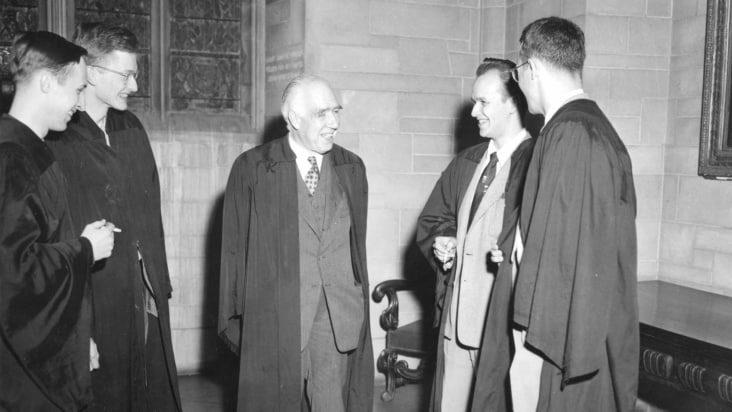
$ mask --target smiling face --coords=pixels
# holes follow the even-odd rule
[[[111,107],[118,110],[127,110],[128,106],[128,96],[138,90],[138,85],[134,75],[124,76],[121,74],[136,74],[138,70],[137,61],[137,55],[133,53],[121,51],[114,51],[99,61],[96,66],[89,66],[89,82],[93,87],[94,96],[100,103],[107,107]]]
[[[60,76],[48,75],[47,97],[45,103],[48,104],[48,130],[61,131],[66,129],[67,125],[74,113],[78,110],[83,110],[83,91],[86,86],[86,66],[83,59],[78,63],[74,63],[70,64],[66,73]]]
[[[490,70],[485,73],[476,79],[473,85],[472,98],[474,103],[471,114],[478,121],[479,131],[480,135],[485,138],[498,138],[503,136],[511,117],[517,110],[513,102],[506,94],[504,83],[497,70]]]
[[[332,149],[336,133],[340,124],[340,113],[341,107],[331,89],[325,82],[315,80],[301,85],[290,96],[291,101],[288,117],[291,127],[291,134],[294,140],[306,148],[320,154],[326,153]]]

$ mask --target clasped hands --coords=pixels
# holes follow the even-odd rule
[[[457,240],[455,237],[445,236],[437,236],[433,243],[433,252],[436,259],[442,263],[442,271],[448,271],[453,267],[456,255]],[[498,247],[498,245],[493,245],[489,253],[490,255],[490,260],[495,263],[501,263],[503,260],[503,252]]]

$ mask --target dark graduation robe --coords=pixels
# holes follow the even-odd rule
[[[453,267],[447,275],[442,272],[441,264],[434,259],[432,244],[437,236],[457,236],[457,215],[469,184],[488,147],[487,141],[463,151],[449,164],[436,184],[418,220],[416,239],[418,246],[436,272],[436,290],[435,325],[439,327],[436,362],[430,406],[430,410],[439,411],[441,406],[444,369],[444,333],[448,312],[445,308],[449,308],[451,302],[457,264]],[[510,251],[518,216],[525,175],[534,145],[534,139],[527,139],[519,145],[511,156],[510,170],[505,190],[505,204],[502,228],[498,241],[499,247],[506,253]],[[492,314],[497,292],[495,284],[491,294],[491,300],[488,316]],[[479,357],[484,357],[483,352],[494,352],[494,346],[482,344]],[[485,328],[484,335],[490,335],[499,332]],[[482,391],[485,389],[475,384],[475,391]],[[510,288],[507,293],[503,291],[509,297]]]
[[[245,152],[237,158],[231,170],[224,199],[219,311],[219,331],[222,337],[240,356],[238,411],[300,411],[302,391],[300,336],[300,288],[297,184],[300,177],[295,161],[295,155],[284,137]],[[348,355],[348,378],[342,388],[349,412],[372,412],[374,377],[372,348],[369,323],[369,292],[365,246],[368,188],[364,165],[359,157],[336,144],[329,153],[339,183],[345,190],[351,216],[351,258],[355,275],[363,290],[365,319],[361,328],[358,347]]]
[[[636,400],[638,375],[639,330],[637,308],[637,253],[635,224],[636,200],[630,160],[627,150],[607,118],[593,101],[579,98],[562,106],[540,132],[527,175],[520,219],[524,248],[515,286],[513,322],[527,328],[526,342],[545,356],[538,411],[632,411]]]
[[[50,150],[30,128],[7,114],[0,117],[0,325],[2,340],[0,347],[0,410],[17,411],[76,411],[88,404],[91,394],[89,364],[90,308],[86,295],[88,276],[93,260],[92,246],[87,239],[75,237],[74,232],[82,229],[74,227],[69,215],[65,180]]]
[[[50,135],[47,141],[69,182],[69,202],[74,221],[91,221],[106,219],[121,228],[121,233],[115,233],[115,246],[111,257],[96,265],[91,280],[94,319],[93,334],[100,356],[100,368],[92,373],[95,400],[92,409],[128,411],[146,410],[146,396],[166,396],[173,409],[181,409],[178,391],[177,374],[171,340],[168,300],[172,292],[166,258],[161,212],[159,179],[156,165],[147,135],[141,123],[131,112],[111,109],[107,113],[106,127],[111,146],[106,145],[104,134],[86,112],[78,112],[63,133]],[[158,387],[148,378],[150,388],[146,389],[145,364],[144,317],[147,316],[143,299],[144,284],[140,272],[138,249],[142,255],[158,309],[158,322],[152,322],[148,328],[159,328],[162,340],[160,367],[156,372],[164,375]]]

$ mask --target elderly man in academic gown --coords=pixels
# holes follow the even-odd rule
[[[369,322],[369,294],[365,246],[368,189],[364,164],[355,154],[332,142],[339,125],[340,105],[324,79],[304,74],[292,80],[283,93],[282,113],[288,124],[289,135],[242,153],[232,167],[224,199],[219,322],[219,332],[240,356],[238,411],[299,411],[301,407],[315,411],[372,412],[374,378]]]

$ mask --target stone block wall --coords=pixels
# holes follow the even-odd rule
[[[600,104],[629,150],[633,164],[637,198],[638,267],[640,280],[655,278],[658,272],[659,234],[661,222],[662,190],[664,175],[664,144],[667,132],[669,87],[669,57],[671,48],[672,16],[672,0],[654,1],[621,0],[610,2],[595,0],[588,0],[586,14],[577,22],[583,25],[586,35],[587,59],[584,72],[586,91]]]
[[[676,0],[674,3],[670,82],[668,138],[665,144],[665,179],[663,187],[663,209],[660,242],[660,279],[700,289],[732,296],[732,182],[705,180],[697,175],[704,56],[706,13],[707,2],[703,0]]]
[[[238,155],[252,146],[257,136],[242,134],[231,134],[216,132],[182,132],[154,131],[150,136],[160,175],[161,185],[162,215],[166,238],[167,256],[173,291],[170,302],[172,337],[179,373],[193,373],[217,359],[225,349],[218,339],[216,331],[218,295],[218,272],[220,252],[220,215],[224,191],[231,165]]]

